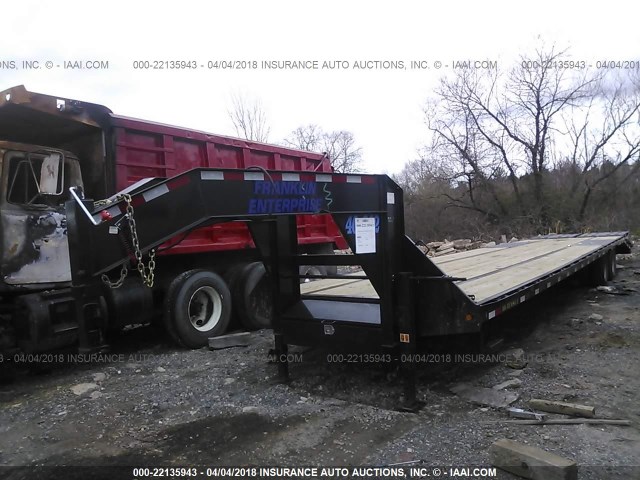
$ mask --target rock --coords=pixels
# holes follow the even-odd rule
[[[598,321],[602,321],[604,317],[603,316],[599,314],[593,313],[588,318],[589,320]]]
[[[464,249],[468,247],[472,242],[471,239],[457,239],[452,242],[455,249]]]
[[[97,388],[98,388],[98,385],[94,383],[80,383],[82,384],[78,384],[71,387],[71,390],[74,394],[79,396]]]
[[[227,385],[231,384],[235,382],[235,379],[230,377],[224,379],[224,384]]]
[[[451,391],[460,397],[465,399],[475,404],[490,406],[496,408],[504,408],[516,401],[519,397],[517,394],[509,392],[497,391],[489,388],[477,387],[464,383],[460,383],[451,387]]]
[[[102,392],[98,391],[94,391],[89,395],[92,400],[95,400],[103,396]]]
[[[454,243],[452,242],[447,242],[449,243],[444,243],[437,248],[437,252],[440,252],[452,249],[454,248]]]
[[[513,243],[518,241],[518,238],[516,237],[512,237],[509,241],[508,243]]]
[[[443,242],[431,242],[426,244],[426,246],[430,249],[436,249],[445,243]]]
[[[484,247],[492,247],[496,246],[496,242],[494,241],[490,241],[492,242],[485,243],[481,246]]]
[[[106,378],[106,374],[99,372],[101,373],[95,373],[93,376],[93,380],[96,384],[97,383],[104,381]]]
[[[436,257],[452,253],[456,252],[454,248],[448,248],[450,249],[442,250],[438,249],[435,254],[434,256]]]
[[[517,370],[513,370],[507,373],[508,376],[513,377],[518,377],[522,374],[524,370],[523,369]]]
[[[522,383],[521,379],[516,378],[512,378],[514,379],[507,380],[499,384],[492,387],[495,390],[502,390],[510,388],[518,388]]]
[[[156,371],[161,373],[166,372],[166,369],[160,366],[158,367],[157,367]]]
[[[522,369],[526,367],[528,363],[523,349],[519,348],[505,352],[506,356],[505,365],[510,368],[515,369]]]
[[[242,412],[245,413],[254,413],[258,412],[258,407],[256,406],[246,406],[242,408]]]

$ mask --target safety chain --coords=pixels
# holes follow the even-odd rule
[[[134,209],[132,203],[131,195],[127,194],[123,194],[118,197],[118,201],[123,199],[126,203],[126,214],[132,239],[135,258],[137,263],[136,267],[141,277],[144,284],[148,287],[152,288],[154,283],[155,257],[155,248],[149,252],[149,258],[147,266],[144,265],[137,232],[136,223],[134,216]],[[116,282],[111,282],[105,274],[102,275],[102,279],[105,284],[112,288],[119,288],[123,283],[128,273],[127,266],[123,265],[120,272],[120,277]]]

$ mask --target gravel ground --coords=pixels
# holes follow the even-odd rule
[[[499,438],[510,438],[577,461],[581,478],[640,478],[640,377],[640,259],[636,254],[618,257],[623,268],[612,285],[627,289],[628,295],[610,295],[596,290],[566,286],[552,291],[537,302],[504,318],[504,349],[523,348],[529,361],[523,370],[514,370],[499,362],[432,362],[420,367],[418,391],[425,408],[415,414],[396,411],[403,386],[394,366],[327,363],[324,351],[291,349],[303,359],[290,365],[291,383],[277,383],[275,366],[267,361],[273,338],[270,331],[253,332],[251,346],[217,351],[176,349],[151,328],[133,330],[115,342],[111,356],[89,365],[59,365],[19,372],[13,380],[0,385],[0,464],[7,466],[57,465],[390,465],[408,461],[431,466],[489,465],[488,447]],[[511,406],[525,407],[531,397],[596,406],[596,417],[629,419],[633,426],[589,425],[508,425],[505,410],[473,404],[451,392],[452,385],[463,381],[475,387],[490,387],[515,377],[522,383],[509,391],[520,397]],[[456,355],[451,344],[439,349],[439,353]],[[517,478],[499,470],[497,478]]]

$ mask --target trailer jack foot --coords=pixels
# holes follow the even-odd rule
[[[417,413],[426,403],[418,400],[417,401],[416,390],[416,372],[411,368],[410,370],[405,371],[404,386],[404,399],[402,404],[398,409],[399,411],[413,413]]]

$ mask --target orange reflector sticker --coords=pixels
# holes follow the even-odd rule
[[[465,321],[469,321],[473,320],[473,316],[469,313],[468,312],[465,316]]]
[[[410,343],[410,335],[405,333],[400,333],[400,342],[403,343]]]

